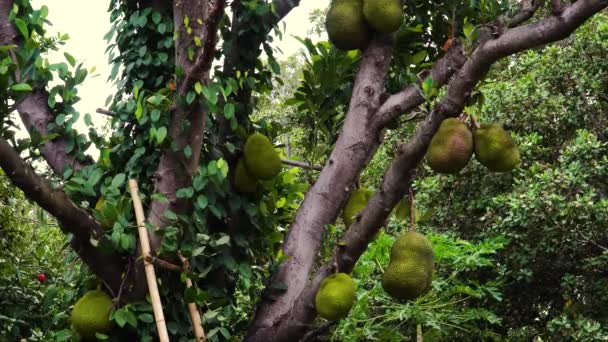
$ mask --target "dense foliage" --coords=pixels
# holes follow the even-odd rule
[[[257,303],[285,292],[287,284],[267,281],[280,262],[290,259],[279,247],[307,191],[317,180],[317,171],[286,166],[276,177],[260,182],[259,191],[248,195],[235,190],[232,178],[246,138],[256,131],[268,135],[283,158],[302,159],[319,166],[328,162],[343,126],[362,56],[361,51],[339,51],[328,42],[302,38],[303,53],[282,62],[275,60],[270,31],[280,36],[281,29],[265,19],[277,9],[268,1],[232,2],[230,16],[222,11],[218,18],[220,43],[211,58],[208,82],[198,80],[185,90],[180,87],[190,76],[184,66],[195,64],[205,42],[191,32],[202,32],[203,19],[184,16],[177,24],[170,4],[110,0],[111,28],[106,36],[113,80],[119,90],[106,101],[112,118],[106,135],[94,128],[89,114],[82,116],[90,129],[85,135],[72,128],[81,116],[72,106],[79,100],[77,88],[91,71],[66,52],[66,62],[49,64],[45,53],[59,48],[68,36],[46,37],[48,8],[33,9],[28,0],[16,0],[8,16],[18,32],[17,45],[0,45],[0,88],[8,90],[0,96],[0,134],[34,163],[42,159],[46,142],[57,141],[74,162],[47,178],[100,223],[102,234],[85,242],[120,261],[122,282],[115,292],[80,261],[68,245],[78,240],[70,231],[27,200],[0,175],[0,341],[22,338],[63,341],[77,338],[68,321],[73,303],[90,288],[105,288],[114,300],[111,318],[119,328],[112,336],[98,334],[97,339],[152,341],[157,337],[149,300],[127,301],[122,287],[139,262],[137,232],[130,196],[125,190],[127,179],[137,178],[146,211],[159,205],[162,242],[155,255],[178,264],[178,252],[187,258],[191,268],[178,273],[156,268],[171,340],[187,341],[192,330],[185,303],[198,304],[209,341],[241,340],[245,335]],[[417,169],[413,186],[418,228],[433,242],[436,268],[431,290],[413,302],[396,302],[383,291],[380,278],[389,261],[389,250],[399,233],[410,228],[409,219],[392,217],[358,262],[351,275],[357,283],[357,300],[348,317],[334,324],[316,320],[320,339],[402,341],[424,336],[425,340],[596,340],[608,338],[608,253],[608,96],[608,20],[604,14],[591,21],[569,40],[502,60],[480,84],[465,111],[483,122],[499,122],[515,136],[524,163],[516,170],[502,174],[490,173],[474,160],[456,176],[435,175],[426,164]],[[488,0],[443,2],[406,1],[404,23],[397,35],[385,89],[392,93],[413,82],[460,37],[468,54],[474,49],[480,25],[511,9],[509,1]],[[417,90],[428,101],[381,132],[384,142],[359,178],[357,186],[378,189],[400,143],[408,139],[443,94],[429,78]],[[44,135],[30,127],[30,139],[16,141],[13,111],[32,93],[46,99],[50,119]],[[315,269],[331,259],[347,228],[341,221],[327,225]],[[177,171],[174,195],[157,186],[172,169],[156,169],[161,163],[181,165],[200,152],[195,168]],[[182,138],[202,116],[201,147],[195,152]],[[313,32],[320,34],[323,13],[316,11]],[[92,145],[101,151],[96,163],[85,152]],[[197,114],[178,122],[172,119],[187,112]],[[186,278],[192,279],[195,287],[185,288]]]

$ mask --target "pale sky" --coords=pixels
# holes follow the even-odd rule
[[[113,86],[106,82],[112,68],[107,64],[108,58],[105,52],[107,45],[103,38],[110,26],[108,7],[110,1],[102,0],[33,0],[32,5],[37,8],[45,4],[49,9],[49,15],[47,19],[51,21],[53,25],[47,27],[49,34],[54,35],[58,32],[69,34],[70,39],[59,51],[48,56],[51,62],[66,62],[63,52],[68,52],[80,62],[84,62],[84,66],[89,70],[95,65],[97,77],[88,76],[86,80],[78,88],[78,93],[81,99],[74,107],[81,113],[81,122],[75,127],[82,132],[86,132],[85,126],[82,119],[87,112],[91,115],[96,126],[101,127],[106,119],[103,115],[95,113],[96,108],[103,107],[107,96],[113,93]],[[284,54],[283,58],[295,53],[300,49],[301,44],[291,36],[293,35],[305,37],[309,28],[308,13],[316,8],[324,9],[329,4],[329,0],[301,0],[300,6],[290,12],[288,16],[283,20],[286,24],[286,32],[284,32],[282,41],[275,40],[274,44],[282,50]],[[88,150],[96,157],[98,151]]]

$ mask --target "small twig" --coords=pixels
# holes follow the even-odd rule
[[[414,198],[412,189],[410,186],[409,191],[409,198],[410,216],[410,220],[411,230],[415,232],[416,231],[416,227],[415,224],[416,224],[414,208]]]
[[[122,293],[123,289],[132,267],[132,263],[130,259],[129,264],[129,266],[128,266],[124,276],[121,283],[117,296],[116,295],[117,300],[115,304],[119,303]]]
[[[108,116],[114,117],[118,117],[119,116],[118,113],[114,112],[101,108],[97,108],[96,111],[96,113],[102,114]]]
[[[281,163],[288,165],[315,170],[317,171],[321,171],[324,167],[317,165],[313,165],[305,162],[287,159],[281,159]]]
[[[181,272],[185,269],[179,266],[166,261],[153,256],[147,256],[144,258],[146,262],[152,263],[164,269],[175,272]]]
[[[333,325],[337,324],[337,321],[332,321],[326,323],[315,329],[310,331],[304,335],[300,341],[300,342],[313,341],[314,341],[314,338],[320,335],[331,328]]]
[[[473,125],[476,128],[474,129],[478,129],[480,128],[480,124],[479,124],[475,115],[470,115],[471,121]]]

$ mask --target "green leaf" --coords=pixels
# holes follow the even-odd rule
[[[189,104],[193,104],[192,103],[195,99],[196,98],[196,94],[194,92],[190,91],[187,94],[186,98],[186,102]]]
[[[66,52],[64,52],[64,55],[69,64],[73,67],[75,66],[76,61],[74,57],[68,53]]]
[[[125,311],[124,308],[122,308],[115,311],[114,310],[113,318],[119,327],[124,327],[127,321],[127,316]]]
[[[226,119],[231,119],[233,116],[234,118],[235,108],[234,104],[230,103],[226,103],[224,106],[224,115]]]
[[[19,18],[16,18],[15,20],[15,24],[23,37],[26,39],[29,39],[29,29],[28,31],[27,25],[25,21]]]
[[[167,135],[167,128],[163,126],[159,128],[158,128],[156,132],[156,138],[157,144],[161,144],[165,139]]]
[[[196,201],[197,206],[201,209],[205,209],[206,208],[208,204],[208,200],[206,196],[202,195],[201,195],[197,197],[197,203]]]
[[[172,211],[170,210],[166,210],[164,214],[165,217],[171,220],[176,220],[178,219],[176,214]]]
[[[59,114],[55,119],[55,123],[60,126],[64,124],[65,122],[66,117],[65,114]]]
[[[151,314],[147,313],[142,313],[144,314],[140,314],[138,317],[139,320],[145,323],[150,323],[154,322],[154,318]]]
[[[116,188],[120,188],[124,183],[126,179],[126,175],[124,173],[120,173],[113,177],[111,184],[111,187]]]
[[[200,82],[196,82],[194,86],[195,90],[197,94],[201,94],[202,90],[202,86]]]
[[[190,187],[186,188],[182,188],[177,190],[176,193],[176,197],[179,198],[190,198],[192,197],[194,193],[194,189]]]
[[[219,246],[221,245],[228,244],[230,241],[230,236],[224,235],[224,236],[217,240],[216,240],[215,244]]]
[[[162,19],[162,17],[160,13],[155,11],[152,15],[152,21],[156,24],[158,24]]]
[[[32,88],[29,84],[25,83],[18,83],[13,85],[9,88],[13,91],[20,92],[29,92],[33,90]]]

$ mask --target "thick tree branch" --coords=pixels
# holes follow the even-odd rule
[[[535,46],[543,45],[566,37],[589,18],[607,6],[606,1],[592,0],[580,0],[564,9],[559,17],[549,17],[537,23],[508,30],[501,36],[481,43],[450,83],[446,95],[421,125],[407,144],[402,147],[397,158],[391,164],[386,174],[380,189],[369,202],[350,227],[343,238],[344,244],[337,248],[333,258],[325,265],[321,267],[311,282],[302,288],[301,295],[294,301],[286,303],[284,314],[270,328],[279,341],[297,340],[305,333],[316,315],[313,303],[320,282],[337,268],[342,272],[351,272],[357,260],[365,250],[372,237],[384,223],[393,208],[406,193],[414,170],[422,160],[432,137],[443,120],[448,117],[454,117],[461,113],[468,98],[478,82],[487,72],[492,64],[501,58]],[[287,292],[294,284],[290,280]],[[299,247],[307,250],[310,244]],[[304,272],[305,267],[300,267],[300,272]]]
[[[515,15],[508,19],[507,27],[512,28],[520,25],[524,23],[534,16],[538,9],[544,4],[544,0],[522,0],[519,5],[519,11]]]
[[[24,125],[30,134],[37,132],[43,136],[49,135],[48,125],[54,121],[54,114],[48,106],[48,94],[42,90],[34,90],[31,94],[27,95],[24,100],[17,104],[17,110]],[[66,149],[67,139],[63,136],[46,141],[41,148],[42,155],[56,175],[62,176],[66,167],[71,167],[76,170],[80,170],[86,165],[77,160],[73,153],[66,153]]]
[[[48,94],[43,90],[36,89],[25,97],[22,101],[17,104],[17,109],[24,125],[30,134],[35,131],[45,136],[50,133],[47,128],[49,123],[53,122],[54,116],[51,110],[48,106]],[[76,169],[81,169],[84,165],[75,159],[74,155],[65,152],[66,141],[65,137],[61,136],[45,142],[41,149],[42,155],[56,175],[61,176],[66,166],[71,166]],[[8,17],[12,8],[13,0],[0,1],[0,45],[10,45],[8,44],[20,45],[17,32],[14,24],[10,22]]]
[[[289,316],[293,303],[304,289],[308,281],[308,276],[318,252],[323,232],[327,224],[335,222],[338,212],[352,189],[353,183],[367,162],[369,153],[378,145],[378,132],[372,132],[369,127],[375,113],[380,106],[381,96],[384,92],[384,85],[392,53],[392,41],[389,36],[379,35],[373,39],[369,47],[364,51],[360,65],[360,70],[355,81],[350,104],[343,128],[333,151],[315,183],[308,192],[284,240],[283,252],[288,258],[279,267],[272,279],[274,285],[287,285],[286,291],[278,294],[271,294],[262,300],[255,315],[254,322],[249,332],[248,340],[253,341],[275,340],[279,341],[290,340],[293,332],[288,329],[278,329],[284,327],[284,317]]]
[[[188,201],[176,198],[176,193],[178,189],[187,187],[191,184],[192,178],[198,167],[205,128],[206,113],[197,101],[188,106],[184,100],[188,92],[192,90],[193,85],[198,81],[204,86],[209,82],[211,62],[215,54],[215,46],[217,42],[217,27],[225,6],[225,0],[217,0],[215,9],[210,13],[216,17],[208,16],[208,0],[174,0],[173,5],[173,12],[178,38],[175,42],[176,62],[178,67],[187,72],[185,76],[178,80],[175,107],[171,121],[169,133],[172,142],[172,146],[164,148],[158,167],[155,185],[155,192],[162,193],[169,201],[152,201],[148,219],[155,229],[161,230],[169,223],[163,214],[168,210],[178,213],[185,212],[189,206]],[[194,36],[203,37],[203,49],[196,49],[193,58],[189,59],[188,50],[195,47]],[[158,234],[150,234],[151,251],[157,250],[162,240]],[[188,17],[190,32],[183,22]],[[185,148],[190,151],[189,155],[185,153]]]
[[[92,239],[99,241],[103,239],[104,231],[88,212],[78,207],[68,198],[64,192],[58,189],[54,189],[48,181],[35,173],[31,166],[24,162],[16,150],[5,140],[0,138],[0,166],[13,184],[22,190],[28,199],[36,203],[57,219],[63,232],[74,234],[71,244],[74,249],[84,261],[90,266],[91,270],[107,283],[113,290],[117,290],[121,283],[121,273],[123,262],[120,257],[105,253],[91,244]]]
[[[180,93],[185,93],[190,90],[196,81],[203,79],[207,79],[209,76],[205,74],[210,72],[213,60],[215,56],[216,48],[218,40],[218,26],[220,21],[223,16],[226,5],[226,0],[216,0],[213,8],[210,12],[206,21],[204,31],[206,35],[204,38],[203,50],[196,62],[188,72],[185,79],[182,83],[180,89]]]
[[[421,85],[424,80],[429,77],[433,80],[434,86],[438,88],[447,83],[454,74],[466,61],[463,50],[463,46],[456,40],[451,48],[442,58],[435,62],[427,77],[418,81],[416,85],[410,85],[406,87],[398,93],[391,95],[382,105],[375,116],[375,121],[374,123],[375,129],[380,129],[393,120],[415,108],[426,101],[421,91]]]
[[[57,189],[53,189],[50,184],[45,178],[38,176],[32,168],[21,158],[16,150],[5,140],[0,138],[0,166],[15,185],[22,190],[29,199],[35,202],[65,225],[73,235],[81,239],[87,240],[91,237],[99,240],[103,234],[103,230],[95,220],[84,210],[76,206],[66,195],[63,191]]]

